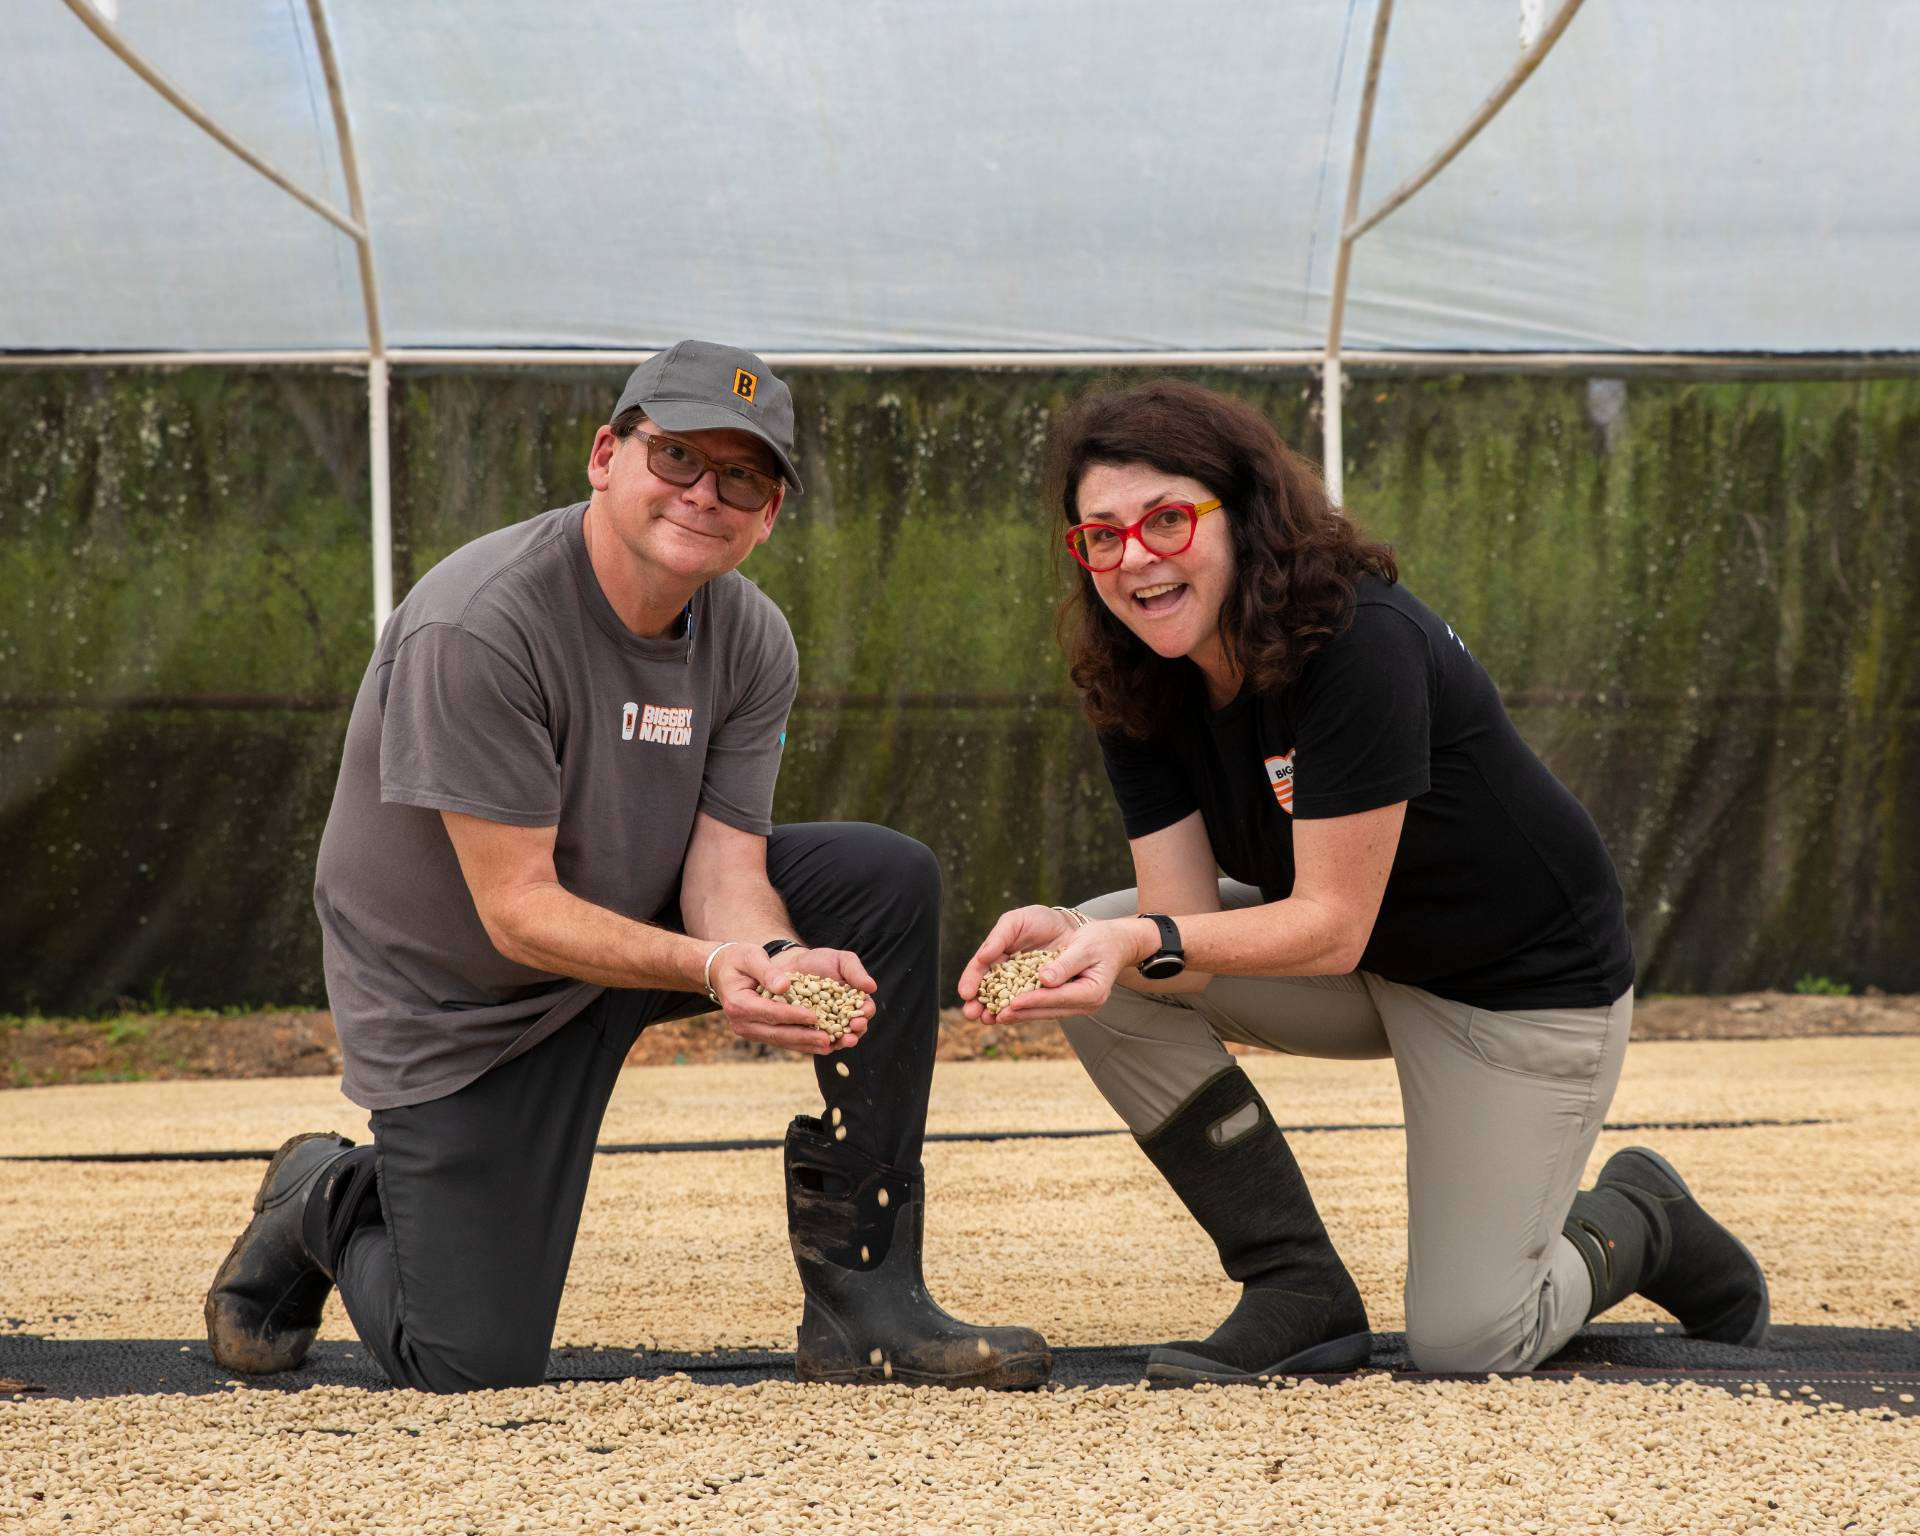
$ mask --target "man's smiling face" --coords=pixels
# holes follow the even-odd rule
[[[777,478],[779,468],[768,446],[748,432],[725,428],[668,434],[644,420],[638,430],[621,439],[604,427],[591,455],[590,475],[607,514],[606,530],[626,553],[648,570],[677,581],[700,584],[737,567],[771,532],[783,495],[778,489],[763,508],[744,512],[720,500],[711,469],[689,486],[673,485],[650,469],[648,437],[688,445],[719,465],[740,464]]]

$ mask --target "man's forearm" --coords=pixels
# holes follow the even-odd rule
[[[805,938],[795,932],[782,898],[764,877],[753,871],[726,879],[687,882],[681,893],[682,917],[689,934],[716,942],[725,939],[743,939],[761,943],[780,937]]]
[[[579,898],[556,883],[527,889],[488,926],[495,945],[508,959],[533,968],[610,987],[698,992],[702,989],[702,966],[713,946],[712,941],[686,936],[628,918]]]

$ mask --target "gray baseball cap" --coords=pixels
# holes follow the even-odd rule
[[[774,452],[784,479],[796,493],[804,490],[792,459],[795,420],[791,392],[757,355],[737,348],[698,340],[684,340],[656,354],[633,371],[614,410],[613,419],[631,407],[642,407],[650,420],[669,433],[725,429],[745,431],[764,441]]]

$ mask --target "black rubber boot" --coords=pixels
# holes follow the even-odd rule
[[[1242,1297],[1227,1319],[1205,1340],[1173,1342],[1150,1351],[1147,1374],[1152,1382],[1242,1382],[1266,1376],[1346,1371],[1366,1366],[1372,1340],[1364,1305],[1350,1275],[1333,1247],[1289,1147],[1250,1080],[1236,1066],[1209,1081],[1159,1129],[1138,1143],[1214,1242],[1227,1276],[1243,1283]]]
[[[1702,1208],[1676,1170],[1658,1153],[1637,1146],[1615,1154],[1605,1165],[1593,1190],[1577,1193],[1563,1230],[1585,1260],[1594,1290],[1590,1319],[1636,1292],[1671,1313],[1691,1336],[1753,1348],[1764,1343],[1769,1323],[1769,1293],[1760,1265],[1734,1235]]]
[[[789,1127],[784,1148],[790,1239],[806,1299],[796,1350],[796,1374],[800,1380],[857,1384],[897,1383],[1005,1389],[1037,1388],[1051,1375],[1051,1352],[1042,1335],[1023,1327],[975,1327],[952,1318],[929,1297],[922,1274],[923,1180],[887,1167],[833,1139],[819,1119],[801,1115]]]
[[[291,1138],[273,1156],[252,1205],[255,1213],[218,1270],[204,1302],[207,1333],[214,1360],[227,1370],[262,1375],[294,1369],[303,1361],[320,1324],[323,1305],[334,1284],[330,1274],[309,1249],[303,1233],[308,1196],[319,1179],[354,1143],[333,1133],[310,1133]]]

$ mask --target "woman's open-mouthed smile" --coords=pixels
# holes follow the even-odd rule
[[[1075,498],[1079,524],[1111,529],[1122,538],[1120,562],[1112,568],[1091,573],[1096,591],[1107,608],[1159,656],[1191,658],[1212,681],[1217,670],[1224,681],[1227,665],[1218,634],[1219,613],[1234,588],[1236,563],[1227,516],[1197,515],[1190,521],[1191,542],[1174,554],[1158,554],[1144,536],[1126,533],[1161,508],[1217,509],[1215,494],[1201,482],[1140,463],[1094,464],[1080,477]]]

